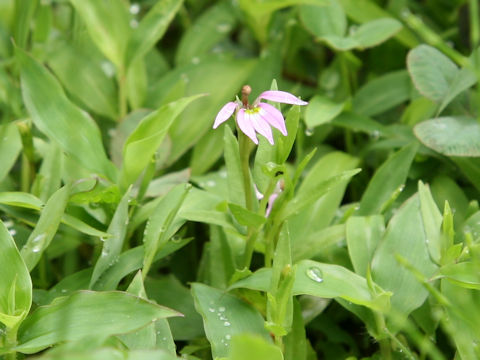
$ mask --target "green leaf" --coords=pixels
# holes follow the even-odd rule
[[[192,286],[192,292],[195,302],[195,307],[203,318],[206,336],[211,345],[213,358],[228,356],[230,341],[235,335],[246,333],[257,335],[267,341],[271,341],[269,334],[264,328],[262,316],[250,305],[234,296],[217,289],[196,282]]]
[[[402,25],[398,20],[391,18],[383,18],[379,19],[373,20],[361,25],[352,33],[347,37],[342,37],[335,35],[326,35],[321,38],[323,40],[332,47],[337,50],[344,51],[355,49],[363,49],[375,46],[389,39],[401,30]]]
[[[148,51],[152,49],[157,42],[162,38],[171,22],[183,3],[183,0],[165,0],[156,3],[142,19],[138,26],[133,32],[128,44],[125,63],[127,68],[139,58],[143,57]]]
[[[32,186],[32,193],[36,194],[42,201],[46,201],[55,191],[61,187],[62,165],[63,154],[58,146],[54,143],[50,143],[48,147],[40,168],[36,176],[34,184]]]
[[[123,164],[121,178],[121,183],[126,187],[136,181],[138,177],[148,164],[150,160],[164,140],[169,128],[180,113],[193,101],[203,95],[194,95],[196,96],[187,97],[167,104],[143,118],[136,128],[130,135],[126,141],[123,148]]]
[[[29,193],[23,192],[0,192],[0,203],[8,205],[15,206],[32,209],[36,210],[40,210],[44,205],[42,201],[35,196]]]
[[[442,256],[448,250],[442,246],[442,237],[441,230],[443,218],[433,198],[429,188],[420,181],[418,185],[418,192],[420,200],[421,214],[425,231],[426,241],[431,258],[435,263],[440,264]]]
[[[321,38],[327,35],[333,35],[341,37],[345,35],[347,28],[347,18],[340,4],[334,0],[327,0],[328,3],[323,6],[316,6],[306,5],[300,6],[300,17],[305,27],[313,34],[317,37]]]
[[[234,10],[229,2],[220,2],[203,12],[189,29],[185,32],[180,41],[175,58],[177,64],[185,64],[198,62],[202,56],[206,55],[210,51],[212,47],[228,35],[234,28],[237,22]]]
[[[286,7],[303,4],[317,5],[320,6],[324,5],[328,5],[328,0],[245,0],[243,1],[241,0],[239,4],[243,7],[248,7],[254,12],[259,15],[264,15]]]
[[[363,305],[375,310],[385,310],[385,306],[384,302],[373,298],[369,289],[366,279],[341,266],[332,264],[327,264],[309,260],[302,260],[296,264],[296,272],[295,281],[293,287],[293,295],[299,295],[303,294],[325,298],[336,298],[338,297],[359,305]],[[271,281],[272,273],[271,269],[266,268],[262,268],[252,275],[233,284],[230,288],[245,288],[263,291],[268,291]]]
[[[358,113],[367,116],[374,116],[382,113],[408,100],[412,91],[410,79],[407,71],[401,70],[378,77],[369,82],[358,90],[353,98],[352,102],[353,110]]]
[[[130,191],[127,191],[124,195],[117,207],[107,231],[111,236],[105,239],[103,243],[102,251],[95,265],[90,282],[89,288],[94,289],[97,282],[105,271],[117,261],[123,247],[126,234],[129,217],[128,211],[130,198]]]
[[[372,215],[372,216],[364,217],[353,216],[348,219],[346,225],[346,238],[351,261],[356,273],[365,277],[378,244],[382,238],[385,230],[383,215]]]
[[[49,57],[48,64],[67,90],[84,104],[88,108],[98,114],[106,116],[112,119],[116,119],[118,106],[117,103],[116,85],[113,79],[108,77],[102,69],[101,64],[102,58],[92,55],[92,51],[85,48],[66,43],[63,44]]]
[[[428,147],[444,155],[450,156],[469,157],[480,157],[480,125],[476,120],[470,117],[462,116],[456,116],[454,117],[441,117],[425,121],[415,126],[414,133],[421,142]]]
[[[440,268],[440,273],[450,281],[455,284],[461,287],[466,288],[480,290],[480,277],[478,271],[478,264],[471,262],[462,262],[458,263],[446,265]]]
[[[165,245],[167,242],[185,221],[178,217],[178,213],[191,188],[191,184],[179,184],[163,197],[154,210],[147,223],[145,230],[143,239],[145,252],[143,264],[143,272],[145,277],[148,272],[155,256]]]
[[[418,148],[418,143],[414,142],[404,147],[390,157],[379,167],[375,173],[362,197],[360,204],[359,215],[371,215],[380,213],[385,205],[396,191],[405,183],[410,167]]]
[[[457,67],[450,59],[438,50],[428,45],[420,45],[409,52],[407,59],[407,66],[413,82],[420,93],[430,99],[441,104],[439,111],[440,112],[459,94],[463,91],[474,85],[477,81],[476,76],[469,70],[464,69],[460,70]]]
[[[286,219],[293,215],[296,215],[300,210],[316,201],[316,200],[336,187],[339,182],[347,181],[348,180],[361,171],[361,169],[356,169],[354,170],[345,171],[338,175],[330,177],[326,180],[320,181],[307,187],[308,186],[303,187],[293,199],[285,206],[281,212],[281,218]]]
[[[127,97],[129,104],[132,109],[140,109],[143,105],[145,101],[147,91],[148,83],[147,73],[145,63],[143,58],[137,58],[130,66],[127,72],[126,82],[127,92]]]
[[[37,5],[37,1],[25,0],[16,0],[15,3],[13,18],[13,38],[16,44],[21,48],[25,48],[27,44],[28,37],[31,27],[31,23],[34,16]]]
[[[2,221],[0,221],[0,262],[2,265],[2,275],[0,278],[0,321],[8,328],[14,327],[20,321],[28,314],[32,300],[32,284],[29,272],[20,254],[12,237]]]
[[[342,111],[346,103],[337,103],[324,96],[317,95],[310,100],[305,113],[305,121],[307,128],[311,129],[324,124],[328,123],[339,115]]]
[[[61,149],[86,168],[110,178],[114,180],[116,170],[107,157],[103,146],[100,132],[97,126],[90,116],[68,100],[56,79],[42,66],[22,50],[17,48],[17,56],[21,69],[21,83],[23,99],[35,125],[52,140],[58,143]]]
[[[37,264],[43,253],[49,245],[57,231],[66,207],[70,193],[70,186],[64,186],[53,194],[47,202],[41,213],[40,217],[33,231],[30,235],[26,243],[21,250],[21,254],[29,270],[32,270]]]
[[[390,221],[383,239],[374,255],[372,262],[372,272],[373,278],[383,289],[393,291],[391,300],[393,308],[405,316],[415,309],[422,305],[427,297],[428,292],[410,271],[397,262],[396,256],[400,255],[425,276],[430,278],[437,268],[431,260],[427,246],[424,226],[422,218],[419,197],[415,195],[405,202]]]
[[[231,212],[237,221],[242,225],[247,226],[251,226],[255,228],[258,228],[266,222],[266,218],[258,214],[248,210],[241,206],[229,202],[228,206]]]
[[[234,337],[231,343],[231,350],[228,357],[225,359],[232,360],[243,360],[247,359],[252,360],[284,360],[281,349],[262,338],[261,337],[248,334],[244,334],[242,335],[238,335]]]
[[[175,311],[158,305],[138,297],[122,292],[103,292],[79,291],[67,297],[57,298],[51,305],[40,307],[26,318],[19,329],[18,336],[19,344],[16,349],[21,352],[27,354],[34,353],[60,342],[79,340],[88,336],[96,336],[103,338],[113,335],[127,333],[140,328],[158,319],[181,315]]]
[[[6,177],[15,163],[18,156],[22,147],[21,141],[16,124],[11,122],[10,124],[0,125],[0,137],[3,141],[0,141],[0,182]]]
[[[108,59],[117,66],[117,69],[123,69],[125,53],[128,41],[131,34],[131,30],[129,23],[128,11],[124,2],[120,0],[104,0],[100,1],[94,0],[70,0],[75,9],[80,15],[92,40]]]

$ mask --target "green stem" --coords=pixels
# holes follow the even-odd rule
[[[480,28],[479,13],[478,0],[469,0],[470,23],[470,32],[471,48],[474,52],[476,48],[479,44],[480,40]]]
[[[382,314],[375,312],[374,315],[377,328],[378,339],[381,354],[381,358],[385,360],[391,360],[392,356],[390,342],[385,331],[386,327],[385,320]]]
[[[7,327],[5,335],[6,343],[6,347],[9,348],[14,348],[17,344],[17,333],[19,326],[21,322],[19,320],[18,324],[11,328]],[[6,354],[5,355],[5,360],[16,360],[17,358],[17,351],[13,351]]]

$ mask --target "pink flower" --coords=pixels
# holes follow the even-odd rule
[[[266,91],[260,94],[253,104],[248,104],[248,96],[251,91],[251,87],[247,85],[242,88],[242,101],[238,100],[234,102],[230,102],[223,106],[217,115],[213,127],[215,129],[222,123],[229,119],[232,114],[236,111],[236,121],[240,130],[252,140],[256,144],[258,144],[256,133],[258,133],[265,137],[273,146],[274,142],[271,126],[276,127],[285,137],[287,134],[285,123],[282,113],[273,106],[269,104],[260,102],[261,99],[288,104],[301,105],[309,104],[299,99],[290,93],[282,91]]]

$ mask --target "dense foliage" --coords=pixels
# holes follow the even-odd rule
[[[299,360],[322,359],[480,359],[480,181],[480,126],[477,120],[480,105],[479,10],[477,0],[142,0],[0,0],[0,359],[160,359]]]

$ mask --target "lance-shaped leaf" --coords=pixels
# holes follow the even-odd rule
[[[58,82],[46,69],[22,50],[17,48],[17,57],[21,71],[21,84],[23,99],[36,127],[51,139],[59,144],[62,150],[87,169],[114,179],[116,170],[113,165],[107,158],[102,142],[101,134],[96,124],[90,116],[75,105],[68,99]]]
[[[19,344],[16,349],[24,353],[33,353],[60,342],[79,340],[88,336],[97,336],[105,338],[111,335],[127,333],[140,328],[156,320],[168,317],[182,315],[177,312],[124,292],[103,292],[79,291],[67,297],[56,298],[50,305],[40,307],[24,320],[18,332]]]
[[[118,67],[123,68],[124,57],[129,37],[131,33],[131,29],[129,25],[128,11],[124,2],[120,0],[70,0],[75,9],[80,15],[86,26],[88,32],[93,41],[106,57]]]
[[[121,179],[121,184],[126,187],[134,182],[149,163],[151,158],[163,141],[168,130],[176,118],[185,108],[189,104],[203,95],[195,95],[193,96],[184,98],[167,104],[143,118],[139,124],[126,141],[123,150],[123,165]]]
[[[128,208],[130,191],[127,191],[118,205],[107,231],[111,236],[104,241],[101,254],[95,265],[90,283],[90,288],[95,288],[95,284],[105,271],[117,262],[122,249],[126,233],[128,221]]]
[[[57,230],[60,223],[66,207],[70,193],[70,186],[64,186],[64,187],[56,191],[47,202],[33,231],[30,235],[26,243],[21,250],[21,254],[29,270],[32,270],[37,264],[43,253],[50,244]]]
[[[2,276],[0,276],[0,323],[2,323],[8,328],[15,326],[28,312],[30,308],[32,300],[32,284],[28,270],[17,248],[13,239],[4,224],[0,220],[0,262],[2,265]]]

